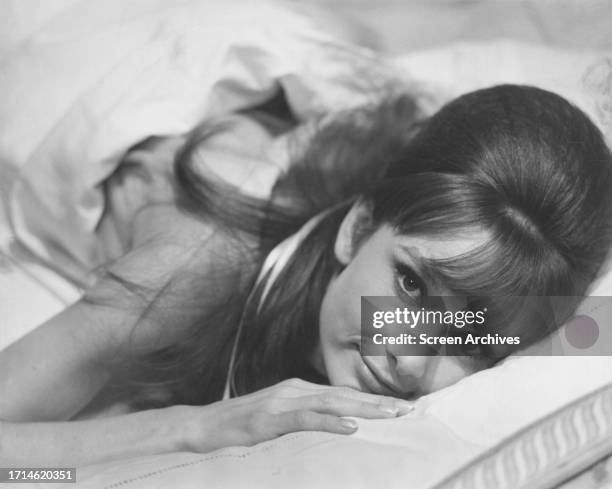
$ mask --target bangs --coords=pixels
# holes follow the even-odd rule
[[[487,332],[508,335],[520,334],[523,345],[537,341],[559,327],[571,309],[569,297],[567,311],[551,310],[551,296],[567,295],[572,279],[567,261],[546,239],[535,224],[521,211],[505,203],[495,191],[471,177],[448,173],[419,173],[403,179],[395,178],[378,187],[373,197],[378,204],[373,213],[376,223],[389,223],[399,235],[437,237],[452,241],[453,237],[484,231],[488,237],[484,243],[467,252],[441,259],[421,258],[425,266],[432,271],[442,284],[454,294],[466,297],[471,309],[487,309]]]
[[[530,255],[514,243],[493,238],[482,245],[466,253],[443,259],[421,259],[434,270],[442,283],[455,294],[466,298],[468,305],[465,309],[476,312],[486,310],[486,323],[482,333],[498,334],[502,336],[521,336],[521,349],[534,343],[558,329],[566,320],[581,300],[579,296],[559,297],[555,287],[559,282],[554,275],[562,275],[567,266],[564,262],[555,263],[554,255],[549,257],[549,262],[537,260],[534,255]],[[538,283],[546,277],[550,292],[542,295],[535,295],[543,290]]]

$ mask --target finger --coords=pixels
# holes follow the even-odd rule
[[[326,392],[322,394],[299,397],[300,398],[285,399],[283,409],[285,411],[291,411],[303,409],[324,414],[329,414],[337,416],[352,416],[373,419],[388,418],[392,418],[400,415],[400,410],[398,406],[392,405],[387,402],[383,403],[375,402],[366,402],[358,399],[354,399],[334,394],[331,392]]]
[[[358,400],[392,408],[397,407],[401,415],[405,414],[413,410],[413,403],[399,398],[364,392],[359,390],[344,386],[331,386],[312,383],[298,378],[292,378],[283,381],[275,385],[259,391],[265,397],[272,393],[284,398],[299,397],[310,394],[322,394],[331,391],[335,394],[351,399]]]
[[[278,416],[276,427],[279,431],[278,436],[288,433],[302,431],[317,431],[341,434],[352,434],[359,428],[355,420],[343,418],[337,416],[301,409],[303,410],[292,411],[284,413]]]
[[[291,378],[271,386],[258,391],[257,394],[261,394],[265,397],[272,394],[284,397],[298,397],[310,393],[314,393],[320,390],[323,386],[319,384],[312,383],[298,378]]]
[[[399,416],[406,414],[414,409],[414,403],[409,401],[393,397],[374,394],[361,391],[347,387],[333,386],[319,386],[323,387],[319,392],[320,394],[329,393],[344,398],[371,404],[378,405],[382,407],[397,408]]]

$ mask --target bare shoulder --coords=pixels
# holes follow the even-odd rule
[[[175,182],[172,161],[185,138],[153,138],[132,149],[124,160],[122,168],[106,185],[109,208],[107,219],[109,232],[119,244],[113,257],[100,271],[100,279],[85,297],[95,303],[112,303],[114,308],[120,307],[146,311],[151,330],[155,331],[162,324],[185,322],[176,318],[166,318],[166,313],[197,303],[212,304],[223,302],[227,295],[235,292],[237,283],[248,282],[258,263],[258,244],[256,239],[219,225],[212,219],[185,210],[178,205],[180,191]],[[202,141],[196,156],[207,162],[201,169],[205,174],[220,176],[244,191],[252,187],[266,194],[276,179],[277,171],[260,156],[262,149],[268,146],[273,137],[264,126],[243,115],[235,115],[227,131]]]
[[[223,251],[231,246],[230,238],[212,222],[186,212],[181,209],[174,203],[144,205],[133,217],[130,244],[129,248],[123,255],[102,267],[99,272],[101,277],[108,277],[123,284],[134,284],[142,290],[149,289],[155,294],[170,282],[178,282],[185,274],[194,274],[200,276],[202,281],[206,280],[212,269],[231,265],[228,261],[223,259]]]
[[[239,237],[234,233],[229,233],[211,221],[188,213],[173,204],[157,204],[143,207],[134,220],[133,242],[129,251],[100,270],[100,278],[93,288],[86,292],[86,300],[98,304],[111,304],[111,308],[135,311],[140,330],[145,332],[144,336],[158,339],[156,335],[163,333],[171,343],[174,333],[180,333],[182,325],[187,325],[206,313],[205,307],[215,307],[227,300],[228,294],[234,294],[237,287],[243,286],[256,271],[258,260],[257,243]]]

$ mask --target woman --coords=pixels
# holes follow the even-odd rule
[[[271,106],[217,125],[200,127],[186,140],[154,146],[149,155],[176,152],[174,187],[148,179],[155,197],[106,236],[114,235],[117,253],[127,252],[102,271],[100,281],[80,301],[1,353],[1,460],[8,465],[75,465],[179,449],[204,452],[231,445],[248,445],[301,429],[350,434],[357,428],[346,416],[391,418],[406,413],[411,405],[404,401],[455,383],[460,378],[487,367],[510,352],[461,350],[455,356],[433,356],[419,350],[400,356],[390,348],[386,356],[367,357],[360,351],[360,302],[362,296],[396,296],[409,307],[419,307],[427,297],[580,296],[594,279],[610,245],[612,157],[599,131],[582,112],[560,97],[534,87],[500,86],[462,95],[428,119],[422,119],[410,95],[391,95],[369,106],[327,117],[310,127],[277,137],[267,156],[277,147],[291,145],[293,157],[288,171],[275,180],[269,200],[238,192],[220,178],[224,166],[240,163],[241,156],[228,159],[227,144],[239,155],[246,131],[250,138],[277,130],[260,114]],[[525,322],[524,311],[504,310],[494,299],[484,304],[490,306],[489,323],[518,332],[532,343],[549,332],[548,324],[534,317]],[[112,198],[127,176],[118,173],[109,185],[110,214],[129,207],[129,197]],[[105,418],[67,422],[103,405],[123,406]],[[262,176],[253,191],[273,180]],[[519,323],[507,319],[523,311]],[[222,400],[224,390],[236,397]]]

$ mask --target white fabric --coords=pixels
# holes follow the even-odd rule
[[[78,299],[80,292],[77,287],[41,263],[18,242],[8,220],[6,205],[6,198],[16,173],[0,160],[0,350],[16,340],[63,309],[69,304]]]
[[[166,456],[137,459],[119,464],[107,464],[97,467],[79,468],[79,488],[102,489],[115,484],[132,488],[160,489],[169,487],[192,488],[211,487],[218,488],[273,489],[300,488],[321,489],[368,489],[375,487],[390,489],[422,489],[430,486],[450,470],[460,467],[483,449],[460,438],[443,424],[423,413],[415,413],[394,421],[361,421],[358,433],[349,437],[318,433],[299,433],[287,435],[275,441],[261,444],[251,448],[231,448],[204,455],[190,454],[171,454]]]
[[[231,448],[204,455],[188,454],[173,454],[79,469],[79,487],[99,489],[126,482],[128,487],[145,489],[170,487],[197,488],[203,486],[221,488],[318,488],[335,488],[368,489],[372,487],[423,489],[430,487],[499,441],[538,418],[609,381],[612,358],[566,357],[559,363],[554,357],[533,357],[510,361],[499,368],[485,371],[465,379],[461,383],[420,400],[414,412],[394,420],[359,420],[360,427],[356,434],[348,437],[318,433],[291,434],[251,448]],[[551,368],[555,368],[557,376],[567,380],[563,388],[551,384]]]
[[[353,61],[372,62],[365,51],[346,49],[317,31],[307,20],[263,2],[242,2],[238,11],[228,2],[145,0],[112,0],[104,2],[25,0],[5,0],[0,7],[2,76],[0,80],[0,161],[17,169],[22,177],[12,196],[12,218],[18,237],[41,257],[59,267],[62,273],[87,282],[81,271],[97,262],[99,251],[92,234],[104,205],[98,184],[112,172],[122,152],[147,135],[182,133],[202,117],[243,107],[265,99],[280,81],[288,92],[293,107],[302,118],[329,108],[349,105],[360,101]],[[80,487],[104,487],[124,481],[130,487],[201,487],[202,483],[216,487],[427,487],[483,450],[546,413],[612,380],[611,358],[530,357],[511,359],[498,367],[476,374],[449,388],[418,400],[416,411],[400,419],[388,421],[360,421],[360,430],[351,438],[313,433],[291,435],[250,449],[231,449],[207,455],[173,454],[79,469]],[[502,42],[485,46],[463,44],[400,58],[401,67],[424,83],[441,88],[440,102],[465,91],[499,82],[529,83],[553,89],[580,104],[610,134],[611,56],[600,53],[567,53]],[[610,273],[594,291],[610,294]],[[608,329],[610,314],[602,315],[601,321]]]
[[[337,106],[359,103],[358,93],[368,82],[353,79],[355,63],[371,63],[366,56],[318,31],[313,22],[289,9],[262,0],[217,2],[213,0],[168,2],[164,0],[111,0],[103,2],[66,1],[61,9],[50,2],[31,0],[7,0],[0,7],[0,30],[7,33],[9,48],[0,51],[3,75],[0,79],[0,159],[18,168],[21,176],[12,190],[10,211],[15,233],[30,249],[60,271],[85,285],[88,281],[85,271],[100,264],[104,255],[93,234],[105,206],[100,184],[115,169],[120,157],[130,146],[151,135],[183,134],[204,118],[262,103],[282,85],[297,116],[305,118]],[[22,19],[33,16],[38,24],[34,30]]]
[[[612,146],[612,51],[577,51],[556,49],[549,47],[506,40],[484,43],[462,42],[398,56],[395,61],[414,80],[425,84],[440,94],[438,99],[440,103],[476,89],[505,83],[524,84],[535,86],[558,93],[578,106],[594,120],[606,136]]]

